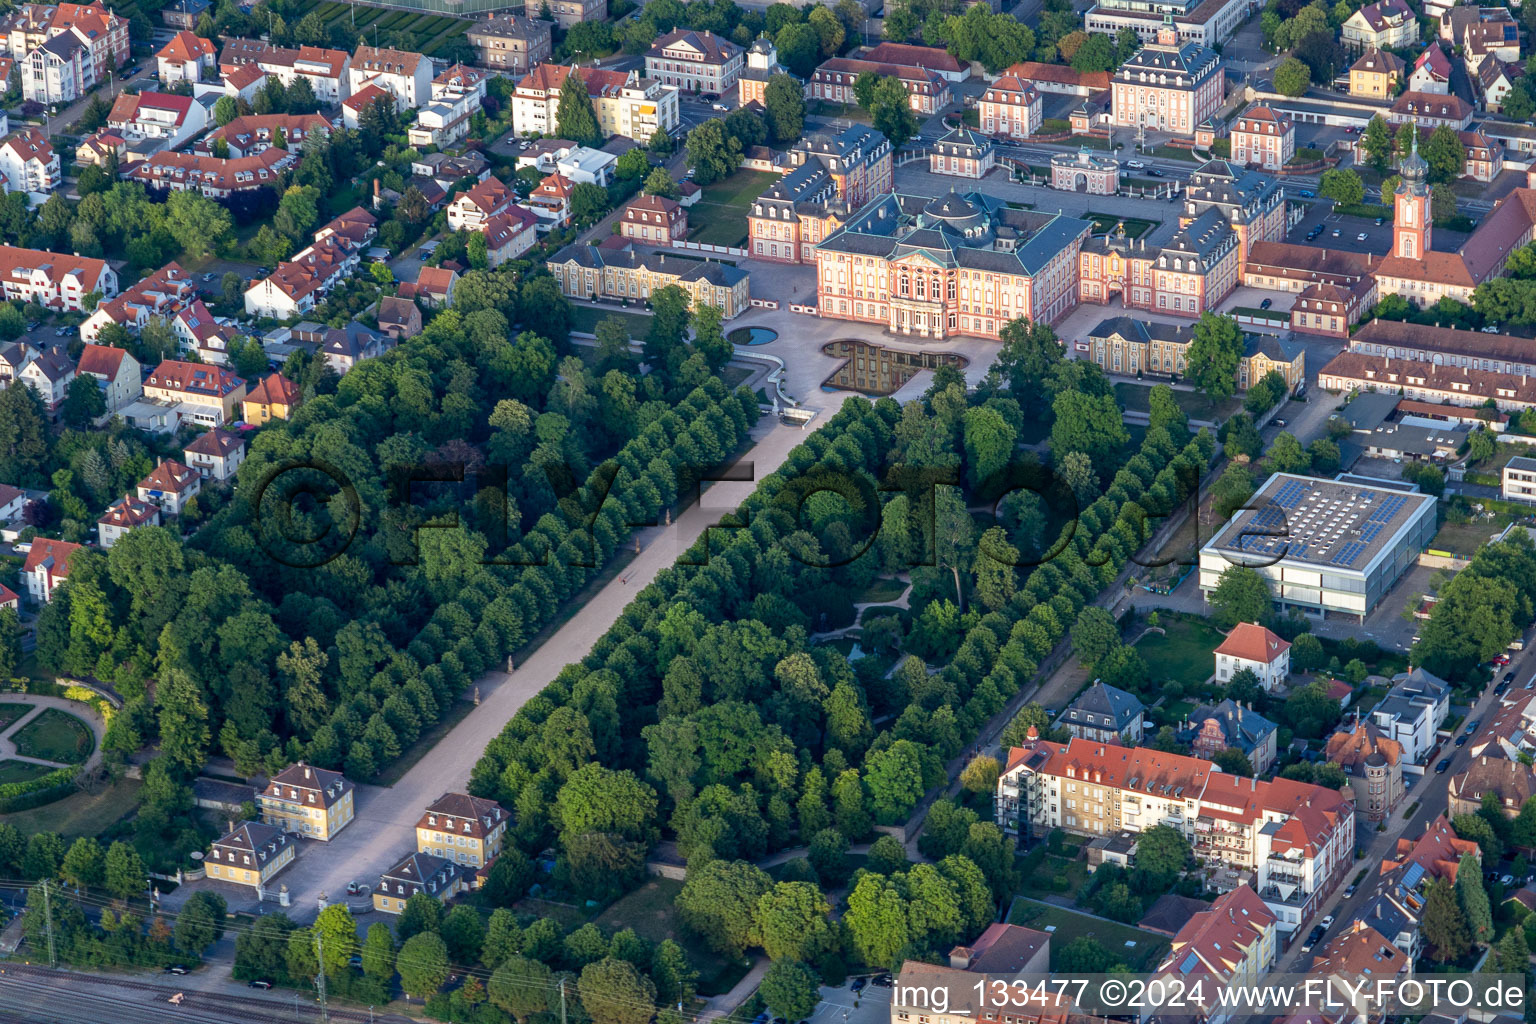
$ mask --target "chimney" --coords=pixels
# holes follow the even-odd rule
[[[304,771],[304,778],[307,780],[312,777],[311,769],[307,766],[305,766]]]
[[[235,824],[233,819],[226,819],[227,830],[226,834],[233,833],[235,830]]]

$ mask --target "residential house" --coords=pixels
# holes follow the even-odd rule
[[[284,769],[272,778],[266,788],[257,795],[256,801],[263,821],[310,838],[329,841],[354,818],[354,785],[340,773],[309,765],[301,761]]]
[[[1346,46],[1387,50],[1403,48],[1419,40],[1419,28],[1414,11],[1402,0],[1379,0],[1354,12],[1340,27],[1341,40]]]
[[[461,154],[433,153],[420,156],[411,163],[412,177],[429,178],[445,190],[466,177],[474,178],[478,182],[483,182],[490,174],[490,164],[478,151],[470,150]]]
[[[1406,91],[1429,94],[1448,95],[1450,91],[1450,79],[1452,72],[1450,60],[1442,46],[1437,43],[1430,43],[1416,59],[1412,73],[1408,77]]]
[[[1391,98],[1404,77],[1406,65],[1402,59],[1387,51],[1370,48],[1352,64],[1349,70],[1349,93],[1351,97],[1383,102]],[[1430,52],[1426,49],[1425,56]]]
[[[251,155],[237,158],[223,159],[193,153],[161,151],[134,165],[127,176],[144,184],[152,192],[195,190],[206,197],[217,200],[227,199],[240,193],[250,193],[275,185],[280,171],[298,161],[298,152],[274,148],[265,148]]]
[[[51,193],[62,181],[59,158],[44,133],[36,129],[28,128],[13,133],[0,142],[0,189],[6,192],[23,192],[35,194]]]
[[[1451,686],[1422,668],[1415,668],[1411,672],[1394,677],[1394,685],[1387,694],[1371,711],[1372,720],[1385,736],[1399,743],[1403,749],[1403,755],[1408,763],[1422,764],[1432,750],[1437,746],[1436,733],[1448,716]]]
[[[414,282],[402,282],[397,289],[397,295],[402,298],[413,299],[429,309],[451,308],[453,302],[453,294],[459,275],[451,269],[438,267],[423,266],[418,269],[418,279]]]
[[[201,299],[195,299],[178,310],[171,320],[171,328],[183,352],[196,352],[202,361],[222,366],[229,363],[229,347],[239,334],[232,324],[220,323],[207,308]]]
[[[1490,182],[1503,172],[1504,147],[1499,141],[1490,138],[1481,131],[1459,132],[1459,138],[1462,143],[1466,155],[1465,176],[1481,182]]]
[[[519,14],[504,12],[472,23],[467,34],[467,42],[476,50],[476,63],[497,70],[524,71],[547,60],[551,52],[551,23],[540,19],[531,19]]]
[[[416,825],[417,851],[456,863],[462,868],[478,870],[487,866],[500,854],[511,815],[494,801],[465,794],[449,792],[444,794],[429,804]]]
[[[409,854],[399,863],[382,873],[372,898],[375,910],[386,913],[401,913],[410,897],[422,893],[445,902],[464,890],[463,872],[454,862],[425,853],[415,852]]]
[[[378,219],[360,206],[340,214],[315,231],[314,238],[316,242],[331,239],[357,250],[362,250],[376,238]]]
[[[1412,960],[1386,937],[1364,920],[1357,918],[1347,924],[1343,933],[1328,941],[1314,957],[1307,972],[1310,976],[1327,980],[1329,990],[1326,996],[1332,1013],[1339,1014],[1351,1024],[1362,1024],[1383,1019],[1382,1009],[1365,994],[1366,986],[1383,986],[1385,991],[1392,991],[1412,974]]]
[[[124,138],[131,151],[137,143],[144,143],[156,149],[177,149],[203,129],[207,122],[207,109],[191,97],[166,93],[146,92],[135,95],[126,92],[118,95],[108,116],[108,126],[117,134]]]
[[[1228,698],[1213,706],[1202,706],[1189,713],[1185,729],[1180,731],[1181,741],[1188,742],[1194,755],[1207,759],[1214,759],[1215,755],[1224,749],[1236,749],[1246,756],[1255,774],[1266,774],[1274,767],[1277,757],[1277,725],[1240,702]]]
[[[708,31],[701,32],[680,28],[664,35],[655,41],[645,55],[645,76],[687,92],[720,95],[734,88],[744,66],[743,49],[728,39]]]
[[[246,396],[242,403],[242,417],[246,423],[259,426],[274,419],[287,419],[300,402],[299,388],[294,382],[277,373],[272,373],[260,381]]]
[[[1520,64],[1507,62],[1496,56],[1490,56],[1479,64],[1476,76],[1483,106],[1486,110],[1497,113],[1501,111],[1503,102],[1510,92],[1519,86],[1519,81],[1526,73]]]
[[[489,265],[494,268],[510,260],[519,258],[532,249],[537,240],[539,218],[532,211],[514,203],[486,224],[484,231],[487,244],[487,257]]]
[[[119,292],[116,272],[103,260],[46,251],[0,246],[0,285],[6,300],[31,301],[51,310],[62,312],[83,312],[83,300],[94,292],[102,298],[111,298]]]
[[[205,364],[164,359],[144,382],[144,398],[174,406],[179,405],[187,408],[187,418],[200,425],[219,426],[233,421],[246,393],[246,382],[229,371]]]
[[[213,843],[204,864],[209,879],[251,886],[259,890],[266,887],[273,877],[294,860],[298,846],[282,828],[256,821],[245,821],[234,827],[224,836]]]
[[[336,125],[324,115],[316,114],[255,114],[239,116],[214,129],[198,140],[196,147],[198,152],[212,154],[215,141],[222,140],[228,147],[228,157],[235,158],[250,156],[267,150],[280,135],[289,151],[300,151],[310,141],[323,141]]]
[[[674,259],[669,263],[664,252],[639,252],[628,239],[614,238],[599,246],[574,243],[547,260],[547,266],[566,297],[610,301],[622,298],[637,304],[645,303],[656,288],[675,284],[688,293],[693,305],[707,304],[719,307],[728,320],[747,310],[750,304],[748,272],[721,262]]]
[[[1355,864],[1355,816],[1352,805],[1338,791],[1282,778],[1266,781],[1225,773],[1207,760],[1145,748],[1105,744],[1077,737],[1062,745],[1030,736],[1023,745],[1011,749],[997,787],[995,819],[1007,834],[1031,837],[1059,829],[1090,837],[1140,831],[1165,822],[1183,832],[1198,856],[1236,870],[1254,872],[1253,884],[1284,934],[1296,931]]]
[[[481,108],[481,102],[470,93],[451,100],[435,100],[418,109],[416,121],[407,127],[407,141],[413,147],[424,148],[430,146],[447,148],[468,136],[473,113]]]
[[[674,200],[659,196],[643,195],[626,204],[620,219],[620,236],[643,243],[664,246],[669,246],[678,241],[686,240],[688,232],[688,213]]]
[[[327,328],[323,334],[321,352],[329,365],[339,374],[343,374],[364,360],[377,357],[392,348],[393,344],[386,336],[352,320],[344,328]]]
[[[956,946],[950,951],[947,965],[905,959],[893,986],[889,1014],[891,1024],[900,1024],[933,1015],[933,1004],[924,998],[926,992],[949,994],[945,1017],[951,1024],[980,1024],[998,1015],[977,995],[985,977],[1012,978],[1025,974],[1044,975],[1049,967],[1051,934],[1007,923],[992,923],[972,944]],[[1028,992],[1022,981],[1007,1009],[1011,1024],[1067,1024],[1069,1003],[1058,995]]]
[[[1027,138],[1037,133],[1042,122],[1042,107],[1041,94],[1031,82],[1010,74],[1004,74],[993,81],[982,95],[978,105],[979,129],[989,135],[1017,139]]]
[[[1461,858],[1469,853],[1481,863],[1481,851],[1475,842],[1458,838],[1446,817],[1442,815],[1427,825],[1424,834],[1417,839],[1399,838],[1393,853],[1382,859],[1376,879],[1377,893],[1359,918],[1386,938],[1411,960],[1417,960],[1424,950],[1419,928],[1428,886],[1435,882],[1454,883]]]
[[[570,223],[571,209],[571,196],[575,185],[569,178],[557,173],[545,177],[528,197],[526,204],[541,221],[540,230],[547,231],[566,227]]]
[[[612,153],[587,147],[576,147],[559,158],[556,164],[557,172],[575,184],[594,184],[605,188],[614,177],[617,159]]]
[[[1283,686],[1290,673],[1290,643],[1257,623],[1238,623],[1214,651],[1216,681],[1224,683],[1230,681],[1237,672],[1246,669],[1254,673],[1260,685],[1268,692]]]
[[[421,311],[415,302],[405,298],[394,296],[385,296],[379,300],[376,316],[380,331],[386,336],[397,342],[404,338],[412,337],[420,333],[422,326]]]
[[[37,350],[24,341],[0,345],[0,388],[8,387],[16,381],[25,365],[37,356]]]
[[[168,87],[182,81],[196,85],[203,80],[205,71],[212,73],[217,69],[216,49],[211,41],[186,30],[177,32],[156,54],[159,80]]]
[[[82,549],[82,545],[41,537],[34,537],[21,570],[29,597],[36,603],[49,603],[58,587],[67,579],[69,568],[69,559],[75,552]]]
[[[192,277],[174,261],[125,289],[114,298],[101,302],[80,327],[80,337],[87,342],[97,341],[104,326],[111,324],[121,326],[131,334],[137,334],[152,317],[168,318],[183,305],[195,300],[197,292]]]
[[[1476,814],[1484,805],[1485,798],[1490,795],[1506,817],[1514,818],[1532,796],[1536,796],[1536,770],[1520,760],[1509,759],[1490,752],[1474,757],[1466,770],[1450,777],[1448,814],[1453,818],[1465,814]]]
[[[356,131],[362,126],[364,115],[368,109],[379,103],[392,104],[396,102],[392,94],[384,87],[370,82],[357,91],[350,94],[342,103],[342,116],[343,124],[346,128]]]
[[[507,185],[493,176],[487,178],[466,192],[460,194],[447,206],[447,221],[451,230],[483,231],[486,225],[493,217],[505,213],[515,200],[515,195]]]
[[[514,130],[523,134],[537,133],[549,135],[558,133],[558,99],[563,82],[574,73],[584,84],[601,132],[605,137],[620,136],[644,144],[657,132],[670,134],[680,126],[679,91],[677,87],[639,74],[637,70],[625,72],[599,68],[545,64],[533,68],[518,81],[512,100]]]
[[[263,41],[228,37],[220,56],[220,70],[227,75],[240,65],[253,65],[266,74],[278,78],[286,87],[301,79],[307,81],[318,100],[325,106],[336,106],[349,96],[351,55],[344,51],[305,46],[294,49],[277,47]]]
[[[31,386],[38,396],[45,411],[51,416],[56,414],[66,398],[69,383],[75,379],[77,373],[76,366],[63,348],[52,348],[41,352],[22,367],[17,379]]]
[[[1290,116],[1265,106],[1253,106],[1232,122],[1230,134],[1232,161],[1237,164],[1277,172],[1293,159],[1295,151],[1295,126]]]
[[[0,522],[9,523],[20,518],[29,499],[25,491],[19,488],[6,484],[0,484]]]
[[[61,3],[57,5],[23,4],[4,22],[12,58],[25,57],[21,75],[23,94],[29,100],[45,103],[68,103],[83,96],[85,92],[106,80],[108,72],[124,67],[129,58],[128,20],[102,6]]]
[[[160,12],[162,22],[171,28],[189,31],[194,30],[201,15],[211,8],[211,0],[171,0]]]
[[[257,65],[248,63],[229,67],[220,66],[220,79],[224,87],[224,94],[232,98],[254,104],[256,93],[265,87],[269,75]]]
[[[109,506],[97,524],[99,543],[102,548],[109,549],[124,535],[133,529],[143,526],[160,526],[160,509],[156,506],[139,500],[131,496],[125,496]]]
[[[1403,774],[1404,751],[1401,744],[1383,734],[1379,727],[1369,720],[1361,718],[1357,711],[1352,727],[1339,729],[1328,738],[1324,748],[1324,759],[1343,768],[1354,794],[1357,811],[1373,824],[1381,823],[1390,816],[1406,792]]]
[[[1532,698],[1527,691],[1516,691],[1518,696],[1507,704],[1501,705],[1476,733],[1466,747],[1473,757],[1488,755],[1513,760],[1523,760],[1536,755],[1536,698]]]
[[[82,350],[76,370],[77,376],[94,378],[102,390],[107,414],[111,415],[142,395],[140,364],[124,349],[87,343]]]
[[[1475,74],[1483,60],[1494,55],[1505,62],[1514,63],[1520,60],[1518,23],[1508,8],[1499,7],[1481,7],[1473,5],[1460,5],[1448,11],[1440,20],[1439,38],[1453,48],[1461,47],[1461,54],[1469,72]]]
[[[997,145],[993,139],[962,125],[950,130],[933,144],[929,152],[929,173],[942,174],[979,179],[992,171],[996,165]]]
[[[200,492],[202,478],[198,472],[187,465],[174,459],[161,459],[157,467],[138,483],[136,490],[138,500],[157,506],[164,515],[179,516],[190,500]]]
[[[3,585],[0,585],[0,609],[8,608],[19,615],[21,610],[20,605],[20,598],[16,593]]]
[[[1139,744],[1143,740],[1145,705],[1132,694],[1099,681],[1095,682],[1072,702],[1058,719],[1057,724],[1066,728],[1075,737],[1111,743]]]
[[[1192,977],[1216,983],[1210,993],[1193,996],[1207,1011],[1201,1018],[1209,1024],[1221,1024],[1235,1016],[1228,1007],[1219,1005],[1214,988],[1251,986],[1274,965],[1278,946],[1278,919],[1249,885],[1243,884],[1217,897],[1207,908],[1193,914],[1180,928],[1149,983],[1166,984],[1175,979],[1187,985]],[[1142,1020],[1151,1015],[1143,1012]],[[1202,992],[1203,987],[1191,986]]]
[[[232,479],[245,457],[245,442],[241,437],[221,427],[216,427],[199,435],[184,448],[183,454],[189,467],[195,469],[203,479],[224,482]]]
[[[126,142],[121,136],[107,129],[103,129],[83,137],[75,150],[75,161],[78,166],[98,166],[106,169],[115,164],[120,164],[126,157]]]

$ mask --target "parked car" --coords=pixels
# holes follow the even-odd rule
[[[1147,176],[1152,177],[1159,177],[1163,176],[1163,172],[1155,168],[1148,168],[1146,171]]]
[[[1309,952],[1314,948],[1323,937],[1325,930],[1320,925],[1312,929],[1304,943],[1303,950]]]
[[[880,987],[893,987],[894,983],[893,975],[888,974],[882,974],[873,979],[873,984]]]
[[[1266,310],[1272,307],[1272,298],[1264,298],[1260,304],[1260,308]]]
[[[1380,217],[1375,218],[1375,226],[1381,226],[1384,222],[1384,218]]]
[[[188,969],[184,965],[177,964],[165,967],[163,973],[174,975],[184,975],[188,973]]]
[[[1125,166],[1130,169],[1136,169],[1138,170],[1146,168],[1146,164],[1142,161],[1135,159],[1125,161]]]
[[[1368,237],[1365,232],[1361,232],[1357,234],[1357,241],[1365,241]]]
[[[850,987],[851,991],[857,993],[862,991],[866,986],[868,982],[868,978],[864,977],[859,977],[852,980]]]
[[[269,990],[273,987],[273,981],[265,979],[256,979],[248,982],[248,987],[256,989]]]
[[[352,881],[347,884],[346,891],[348,895],[357,895],[365,891],[365,887],[360,883],[356,881]]]
[[[729,109],[725,104],[717,102],[712,105],[712,109],[723,112]]]
[[[207,272],[202,275],[201,280],[206,283],[214,281],[218,275],[212,272]]]
[[[1473,719],[1467,723],[1464,731],[1466,735],[1473,735],[1480,723],[1480,719]]]
[[[1464,746],[1468,739],[1467,735],[1463,735],[1456,737],[1454,744],[1457,748]]]
[[[1451,758],[1445,758],[1438,762],[1435,768],[1436,774],[1441,774],[1447,771],[1451,763]]]
[[[1506,889],[1515,884],[1515,875],[1502,875],[1499,879],[1499,884],[1505,887]]]
[[[1341,236],[1341,231],[1338,227],[1332,230],[1332,237],[1337,238]]]
[[[1496,334],[1500,333],[1498,327],[1493,325],[1486,325],[1480,329],[1481,333]]]
[[[1505,673],[1502,681],[1505,685],[1513,681],[1514,675],[1514,671],[1510,671]]]
[[[1287,426],[1287,420],[1281,418],[1277,418],[1272,421],[1274,425],[1278,427],[1283,428]]]
[[[1323,918],[1319,925],[1324,931],[1331,927],[1335,920],[1334,915],[1330,914]]]
[[[25,330],[29,332],[35,331],[41,326],[39,321],[31,321],[26,324]]]
[[[1348,899],[1348,898],[1352,897],[1357,890],[1357,884],[1351,884],[1346,889],[1344,893],[1344,898]]]
[[[1298,189],[1297,196],[1303,198],[1315,198],[1315,192],[1307,189],[1299,190]]]

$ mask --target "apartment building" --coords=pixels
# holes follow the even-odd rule
[[[0,189],[6,192],[23,192],[37,194],[52,193],[62,181],[60,160],[44,133],[36,129],[26,128],[7,136],[0,144]]]
[[[212,41],[198,36],[189,31],[179,31],[156,54],[158,76],[161,83],[168,87],[184,81],[195,85],[203,80],[205,71],[211,73],[217,69],[216,51]]]
[[[494,70],[524,71],[548,59],[551,52],[551,23],[538,19],[531,19],[519,14],[502,12],[483,20],[476,20],[468,30],[467,41],[475,50],[477,63]]]
[[[160,148],[171,149],[179,147],[204,128],[207,122],[207,109],[188,96],[151,92],[135,95],[124,92],[117,97],[108,116],[108,126],[131,146],[137,142],[152,142]]]
[[[115,271],[103,260],[46,251],[0,246],[0,285],[6,300],[33,301],[46,308],[61,312],[84,312],[83,302],[86,296],[96,293],[106,299],[118,294],[118,279]]]
[[[197,152],[211,154],[214,142],[222,140],[228,147],[228,158],[235,159],[255,155],[268,150],[280,135],[289,151],[301,151],[309,141],[323,141],[336,126],[335,122],[320,113],[293,115],[287,114],[247,115],[239,116],[213,129],[197,141]]]
[[[359,248],[343,238],[323,237],[287,261],[279,263],[271,275],[251,285],[244,294],[245,311],[251,315],[288,319],[310,311],[334,288],[353,273],[359,264]]]
[[[1536,458],[1524,456],[1515,456],[1503,467],[1501,478],[1501,496],[1508,501],[1516,501],[1529,504],[1536,504]]]
[[[1341,41],[1347,46],[1388,50],[1402,48],[1419,41],[1419,28],[1415,13],[1404,0],[1380,0],[1355,11],[1340,27]]]
[[[229,371],[206,364],[164,359],[144,382],[144,397],[149,400],[186,408],[190,419],[199,425],[218,426],[235,421],[246,392],[246,382]]]
[[[255,799],[263,821],[308,838],[329,841],[354,818],[354,785],[340,773],[298,762],[275,775]]]
[[[745,64],[742,48],[729,40],[708,31],[702,32],[686,29],[677,29],[656,40],[644,56],[646,77],[687,92],[720,95],[734,88]]]
[[[1243,884],[1217,897],[1208,907],[1193,914],[1174,936],[1172,942],[1149,983],[1170,986],[1174,979],[1189,984],[1189,979],[1198,978],[1233,988],[1255,985],[1275,964],[1279,941],[1278,918],[1250,886]],[[1223,1024],[1237,1015],[1223,1004],[1215,991],[1191,985],[1199,993],[1192,996],[1207,1012],[1200,1018],[1208,1024]],[[1143,1021],[1153,1016],[1144,1010]]]
[[[430,100],[433,75],[431,62],[422,54],[394,49],[360,45],[353,55],[348,70],[348,95],[358,93],[367,85],[372,84],[389,93],[394,99],[396,112],[401,113],[421,106]]]
[[[101,302],[80,327],[80,337],[87,342],[95,342],[106,324],[115,324],[135,335],[153,317],[169,317],[183,305],[195,300],[197,292],[192,276],[173,261],[124,290],[114,298]]]
[[[139,362],[123,349],[86,343],[82,351],[76,369],[77,376],[93,378],[102,390],[107,414],[112,414],[139,398],[143,394]]]
[[[232,479],[243,461],[245,453],[245,442],[241,437],[219,426],[201,433],[183,449],[186,464],[197,472],[205,480],[211,480],[222,483]]]
[[[1420,667],[1394,678],[1394,685],[1371,712],[1371,719],[1383,735],[1400,745],[1405,759],[1413,764],[1423,764],[1438,744],[1436,733],[1449,715],[1450,684]]]
[[[269,146],[247,156],[225,159],[193,153],[166,150],[156,153],[134,166],[128,177],[155,192],[194,190],[211,199],[226,200],[243,193],[250,193],[275,185],[282,170],[299,161],[297,150],[285,150]]]
[[[228,38],[220,55],[220,71],[227,75],[244,65],[253,66],[267,75],[277,77],[286,87],[301,78],[308,82],[317,99],[325,106],[340,105],[350,94],[349,68],[353,57],[344,51],[308,46],[293,48],[276,47],[264,41],[239,38]]]
[[[1352,727],[1339,729],[1328,738],[1324,750],[1324,759],[1340,766],[1346,774],[1355,797],[1356,810],[1370,823],[1381,823],[1390,816],[1406,792],[1403,773],[1404,749],[1400,743],[1386,736],[1371,720],[1363,719],[1356,713]]]
[[[1032,738],[1012,749],[997,788],[996,819],[1009,834],[1040,834],[1056,827],[1087,836],[1113,835],[1123,830],[1134,833],[1164,823],[1186,834],[1199,858],[1253,873],[1257,894],[1276,919],[1280,933],[1291,933],[1305,921],[1354,864],[1355,815],[1351,803],[1334,790],[1281,778],[1267,782],[1227,774],[1206,760],[1139,747],[1124,747],[1075,738],[1065,745]]]
[[[542,64],[518,81],[512,100],[514,131],[524,134],[558,135],[559,129],[557,114],[560,91],[566,79],[574,73],[585,86],[602,135],[621,136],[642,144],[648,143],[655,132],[670,134],[680,126],[679,88],[654,78],[642,77],[638,71],[617,71],[588,67]]]
[[[47,104],[70,103],[107,79],[108,73],[123,67],[129,59],[129,37],[127,20],[101,6],[64,3],[56,5],[26,4],[14,11],[3,23],[11,57],[19,61],[22,90],[26,99]]]
[[[483,231],[491,219],[506,212],[513,203],[516,197],[510,188],[499,179],[492,176],[478,183],[471,189],[458,195],[447,207],[447,221],[451,230]]]

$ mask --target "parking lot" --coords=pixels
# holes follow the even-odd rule
[[[822,1001],[808,1020],[808,1024],[889,1024],[892,989],[868,984],[858,995],[851,991],[848,984],[838,987],[823,987],[821,991]]]

